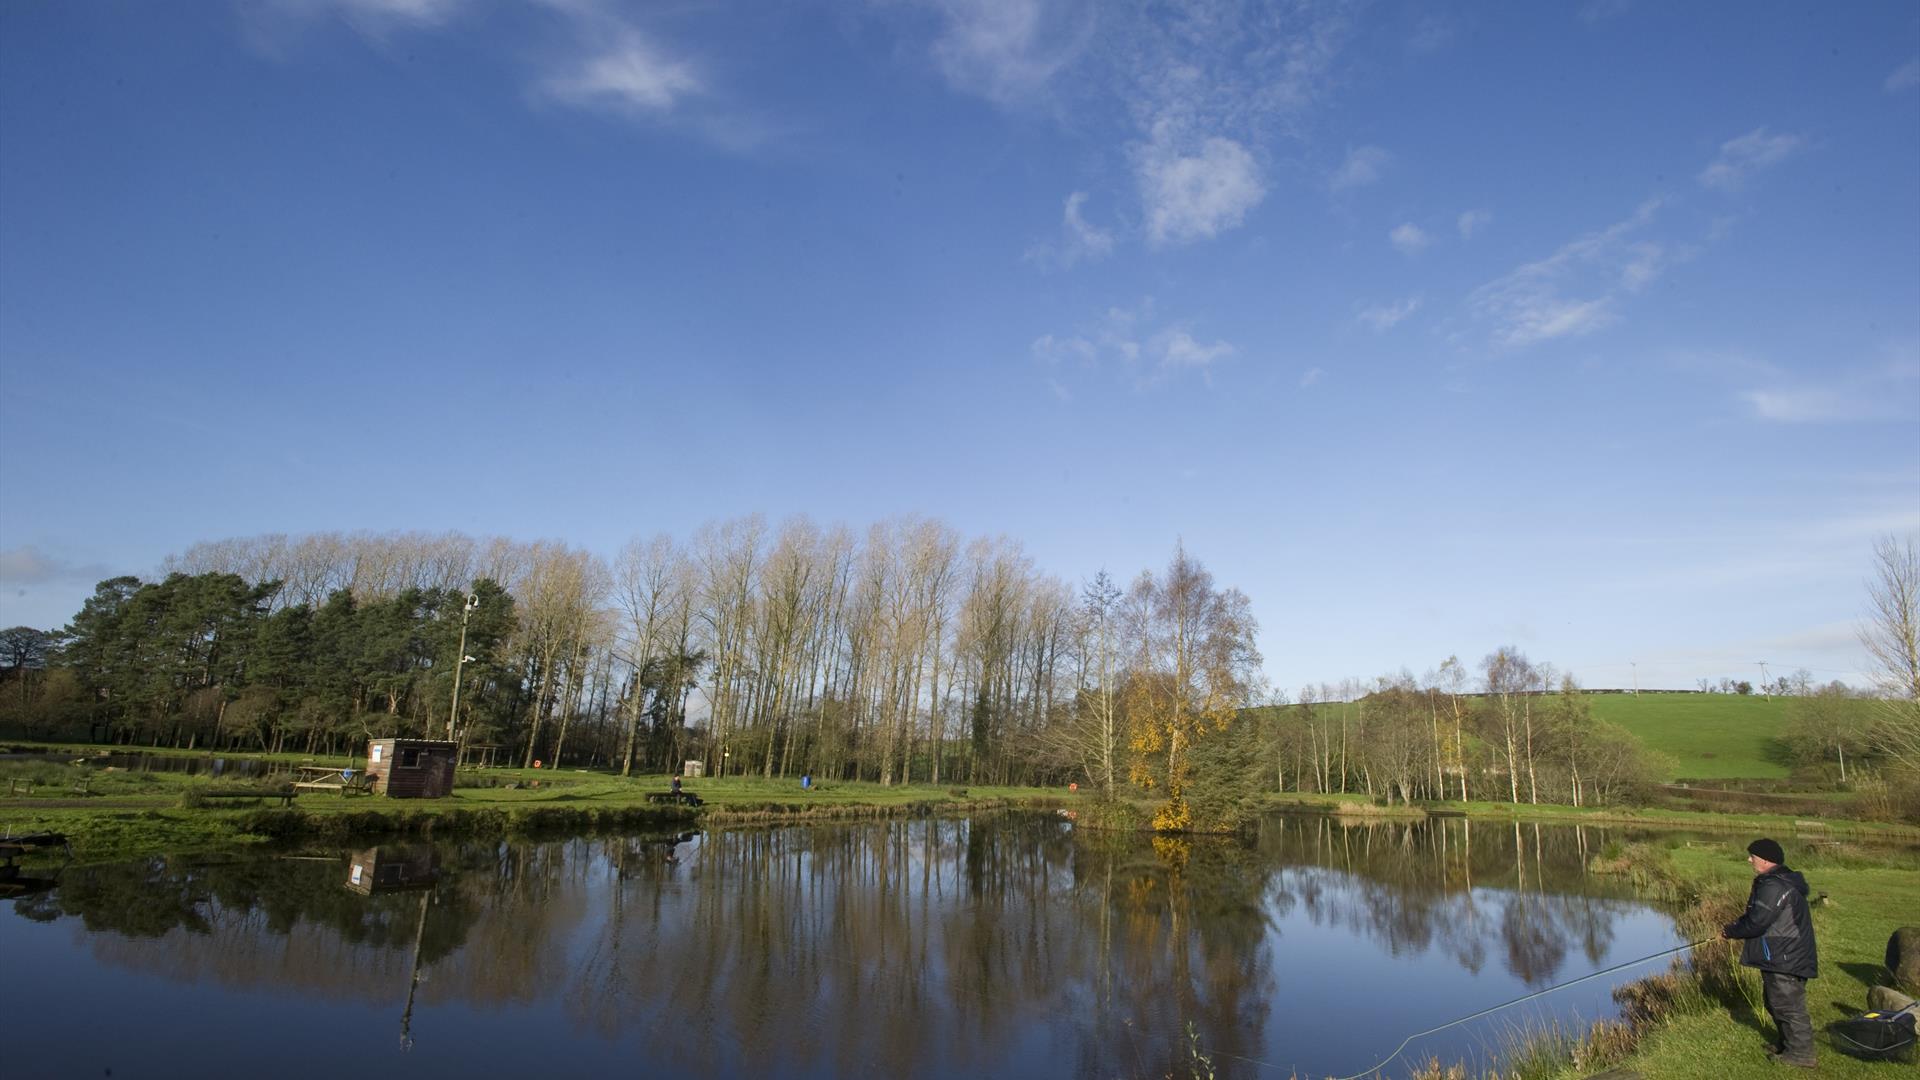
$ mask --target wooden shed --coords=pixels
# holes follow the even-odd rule
[[[373,792],[396,798],[442,798],[452,792],[458,749],[457,743],[445,741],[388,738],[369,740],[366,769]]]
[[[365,895],[431,887],[436,881],[438,868],[433,848],[422,845],[384,845],[355,852],[350,857],[346,885],[349,890]]]

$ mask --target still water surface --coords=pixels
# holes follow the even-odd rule
[[[1057,817],[1008,815],[544,842],[486,842],[153,862],[67,871],[57,887],[0,910],[0,1011],[16,1036],[0,1049],[0,1075],[11,1077],[473,1077],[575,1073],[687,1077],[1187,1077],[1189,1022],[1220,1077],[1352,1074],[1367,1068],[1412,1032],[1680,942],[1669,918],[1585,869],[1587,855],[1621,834],[1591,828],[1473,824],[1461,819],[1355,825],[1318,817],[1271,816],[1251,843],[1078,836]],[[1473,1057],[1497,1048],[1519,1022],[1555,1019],[1572,1028],[1614,1012],[1607,992],[1653,963],[1420,1042],[1409,1056]]]

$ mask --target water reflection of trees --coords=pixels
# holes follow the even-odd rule
[[[1011,1048],[1025,1046],[1081,1076],[1162,1075],[1183,1067],[1180,1025],[1191,1020],[1227,1076],[1238,1058],[1260,1058],[1276,999],[1275,942],[1304,922],[1367,938],[1393,956],[1444,957],[1473,973],[1497,961],[1532,986],[1554,981],[1575,949],[1598,963],[1626,906],[1607,882],[1586,876],[1586,854],[1607,839],[1596,832],[1446,821],[1357,823],[1301,816],[1267,819],[1253,843],[1073,833],[1054,817],[1009,815],[968,821],[932,820],[521,844],[442,846],[432,892],[363,896],[344,887],[341,859],[256,858],[216,864],[163,861],[71,872],[56,893],[20,900],[15,909],[40,919],[79,918],[96,953],[115,964],[174,977],[396,1003],[408,994],[417,941],[420,979],[412,1029],[424,1041],[437,1034],[418,1009],[449,1002],[496,1005],[559,1000],[580,1030],[645,1048],[650,1066],[701,1075],[818,1072],[846,1075],[983,1074],[1004,1071]]]
[[[1439,952],[1473,973],[1485,967],[1490,947],[1499,946],[1505,969],[1531,986],[1549,985],[1562,972],[1570,949],[1577,946],[1591,966],[1604,958],[1614,938],[1616,921],[1634,905],[1623,882],[1589,873],[1589,856],[1610,839],[1606,831],[1581,826],[1556,828],[1517,823],[1492,825],[1461,818],[1438,818],[1407,822],[1357,823],[1322,817],[1280,816],[1265,820],[1257,843],[1269,859],[1288,866],[1275,879],[1273,905],[1284,913],[1298,904],[1315,924],[1337,925],[1372,939],[1394,956]]]

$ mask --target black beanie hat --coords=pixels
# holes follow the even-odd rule
[[[1747,848],[1748,853],[1777,865],[1785,865],[1784,852],[1780,845],[1772,839],[1762,838],[1754,841]]]

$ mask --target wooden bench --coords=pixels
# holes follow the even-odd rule
[[[683,804],[693,806],[703,806],[703,800],[696,794],[689,791],[683,791],[648,792],[645,797],[649,803],[660,804]]]

